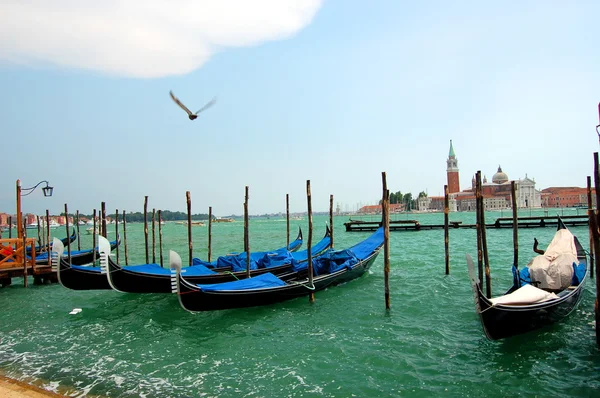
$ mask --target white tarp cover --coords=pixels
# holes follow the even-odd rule
[[[559,229],[543,255],[536,256],[528,265],[532,282],[540,282],[535,285],[541,289],[560,290],[564,289],[571,285],[573,274],[573,263],[578,264],[577,256],[577,252],[573,236],[568,229]]]
[[[528,284],[523,286],[512,293],[506,295],[491,299],[492,305],[504,304],[505,305],[520,305],[537,303],[553,299],[559,297],[554,293],[548,292],[534,286]]]

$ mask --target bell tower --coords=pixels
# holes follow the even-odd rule
[[[455,193],[460,192],[459,176],[459,172],[457,160],[452,144],[452,140],[450,140],[450,146],[449,153],[447,161],[447,175],[448,193]]]

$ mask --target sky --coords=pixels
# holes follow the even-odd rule
[[[600,99],[599,2],[539,0],[494,2],[460,1],[256,0],[252,1],[156,0],[136,1],[0,0],[0,130],[3,143],[2,190],[0,194],[0,212],[16,213],[15,181],[28,188],[45,179],[54,187],[53,197],[45,198],[39,188],[22,200],[23,212],[60,214],[67,203],[69,211],[89,214],[104,201],[108,211],[143,211],[144,197],[148,196],[148,208],[186,212],[186,191],[190,191],[193,213],[207,213],[210,205],[215,216],[243,215],[245,187],[249,186],[249,214],[285,212],[288,193],[291,213],[307,211],[307,182],[310,181],[312,211],[328,211],[330,194],[344,212],[377,202],[382,196],[382,171],[392,192],[443,196],[450,139],[458,159],[461,189],[467,188],[478,169],[490,180],[500,165],[510,179],[533,178],[538,189],[554,186],[586,186],[586,177],[593,174],[593,153],[599,151],[598,106]],[[169,98],[170,89],[194,112],[216,96],[217,102],[193,121]]]

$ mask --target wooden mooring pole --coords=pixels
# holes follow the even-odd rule
[[[289,194],[286,194],[286,243],[287,241],[286,246],[287,250],[289,250],[290,238],[290,225],[289,206]]]
[[[312,289],[309,294],[309,302],[313,304],[315,300],[314,291],[313,275],[312,252],[312,232],[313,228],[312,209],[311,191],[310,184],[310,180],[307,180],[306,187],[307,197],[308,219],[308,240],[307,244],[308,262],[308,279],[309,287]]]
[[[125,260],[125,264],[128,265],[128,247],[127,243],[126,224],[126,212],[127,211],[123,210],[123,240],[124,246]]]
[[[65,217],[66,221],[65,226],[66,226],[67,236],[69,236],[69,218],[68,207],[66,203],[65,203],[64,207],[65,211]],[[71,244],[70,239],[67,239],[67,245],[68,253],[69,265],[71,262]],[[95,254],[95,249],[94,252]]]
[[[590,276],[593,280],[594,276],[594,266],[595,250],[593,240],[593,226],[592,221],[594,217],[593,207],[592,202],[592,192],[591,177],[587,175],[587,193],[588,215],[589,239],[589,244],[590,266]]]
[[[146,263],[149,263],[149,251],[148,232],[147,211],[148,200],[148,196],[145,196],[144,203],[143,212],[144,210],[144,228],[145,250],[145,257]],[[190,257],[190,261],[191,263],[191,259]]]
[[[478,183],[480,187],[479,194],[479,204],[478,208],[479,214],[479,219],[481,222],[479,226],[481,237],[481,248],[483,256],[484,268],[485,272],[486,292],[486,297],[491,298],[492,294],[491,283],[491,277],[487,245],[485,222],[485,204],[481,187],[481,171],[477,171],[477,177]]]
[[[107,239],[107,229],[106,210],[106,206],[105,202],[101,202],[101,232],[103,237]]]
[[[40,223],[40,219],[39,215],[36,215],[37,229],[37,242],[38,246],[40,246],[42,245],[42,241],[41,239],[43,234],[42,232],[42,228]],[[69,235],[67,230],[67,236]]]
[[[333,213],[333,194],[331,194],[330,197],[330,210],[329,212],[330,236],[331,247],[333,250],[334,246],[334,232]]]
[[[193,247],[192,237],[191,210],[191,195],[190,191],[186,191],[186,199],[187,213],[187,217],[188,225],[187,223],[188,231],[188,250],[189,264],[191,267],[192,263]]]
[[[209,206],[209,210],[208,231],[208,256],[207,261],[211,263],[212,247],[212,206]]]
[[[249,188],[247,185],[245,188],[244,212],[244,250],[246,254],[246,278],[250,278],[250,262],[251,260],[250,255],[249,232],[249,219],[248,208],[249,192]]]
[[[27,288],[28,286],[28,272],[27,268],[28,260],[26,254],[26,249],[27,233],[26,224],[27,224],[26,220],[23,220],[23,224],[21,227],[23,228],[22,237],[23,262],[23,269],[24,287]],[[32,247],[32,252],[35,252],[35,247]]]
[[[81,244],[80,225],[80,221],[79,210],[76,211],[77,219],[76,229],[77,233],[77,243],[78,251],[82,250],[81,249]]]
[[[162,224],[162,211],[158,209],[158,219],[159,239],[159,249],[160,263],[161,267],[164,267],[163,262],[163,249],[162,251],[163,246],[162,241],[163,243]]]
[[[93,260],[94,265],[96,261],[96,233],[98,232],[96,216],[96,209],[93,209],[93,221],[92,242],[92,246],[93,254],[92,252]],[[70,261],[70,255],[69,257],[69,263]]]
[[[600,253],[600,234],[599,230],[600,224],[600,197],[599,193],[600,189],[600,169],[598,152],[594,152],[594,180],[596,199],[596,209],[594,213],[593,233],[594,247],[595,254]],[[595,311],[596,337],[597,344],[600,345],[600,326],[600,310],[599,306],[600,294],[600,255],[595,255],[596,276],[596,297],[594,311]]]
[[[513,241],[514,253],[513,260],[513,264],[518,270],[518,213],[516,195],[516,187],[514,179],[511,183],[511,195],[512,205],[513,227]]]
[[[389,233],[389,191],[387,187],[386,173],[382,171],[382,224],[384,228],[384,288],[385,308],[389,311],[391,307],[389,283],[390,265],[390,256]]]
[[[46,248],[48,255],[48,266],[51,267],[51,247],[50,236],[51,238],[49,223],[50,217],[49,213],[49,209],[46,209],[46,223],[48,227],[47,230],[47,250]],[[70,235],[66,236],[70,239]]]
[[[119,238],[119,212],[117,208],[115,211],[115,227],[116,239],[118,243]],[[119,263],[119,244],[117,244],[116,249],[115,247],[116,253],[116,262]]]
[[[155,264],[156,262],[156,247],[155,230],[155,226],[156,210],[154,207],[152,210],[152,263]]]
[[[481,206],[480,202],[481,194],[481,185],[480,176],[476,174],[476,223],[477,245],[478,273],[478,277],[480,286],[483,286],[483,273],[484,275],[483,266],[483,259],[482,242],[481,235],[482,221],[480,217],[480,213],[479,208]],[[485,228],[485,225],[482,226]]]
[[[450,270],[449,244],[449,194],[448,185],[444,185],[444,236],[445,258],[445,274],[449,276]]]

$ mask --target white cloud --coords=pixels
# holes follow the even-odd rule
[[[92,2],[81,0],[3,0],[0,4],[0,61],[33,66],[50,63],[58,66],[88,69],[114,75],[149,78],[189,73],[204,64],[214,52],[227,47],[251,46],[266,41],[289,37],[310,23],[323,0],[139,0],[105,0]]]

